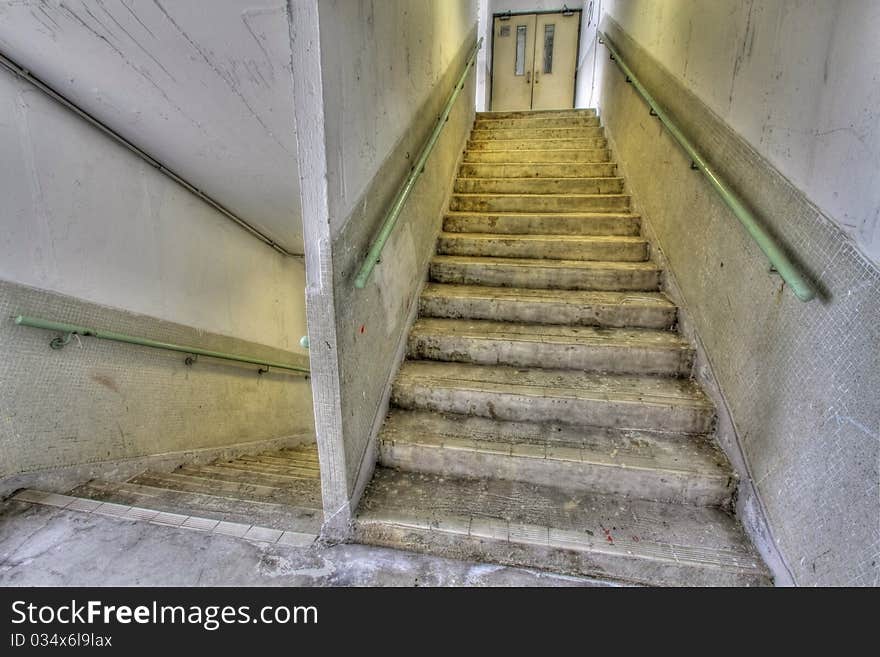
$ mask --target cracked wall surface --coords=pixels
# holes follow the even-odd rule
[[[0,3],[0,51],[198,188],[264,232],[292,253],[303,253],[294,120],[291,110],[292,90],[287,4],[285,0],[211,0],[207,2],[183,2],[171,0],[75,0],[23,0]]]
[[[605,52],[598,61],[600,111],[632,190],[637,206],[668,263],[690,323],[695,328],[727,404],[773,537],[797,585],[880,585],[880,310],[880,270],[858,249],[853,236],[809,199],[809,188],[801,190],[676,75],[660,63],[625,28],[606,17],[602,25],[636,75],[718,171],[818,284],[821,298],[802,304],[771,271],[761,251],[672,139]],[[871,188],[848,199],[855,209],[877,190]],[[639,7],[626,3],[632,13],[616,13],[617,18],[640,15]],[[709,45],[713,39],[711,33],[698,36]],[[789,33],[779,43],[798,41]],[[676,37],[668,34],[655,40],[668,42]],[[735,10],[741,3],[725,3]]]
[[[872,0],[829,2],[824,0],[763,2],[759,0],[603,0],[602,9],[629,33],[636,42],[728,124],[852,238],[857,247],[877,265],[880,261],[880,50],[876,37],[880,32],[880,4]]]

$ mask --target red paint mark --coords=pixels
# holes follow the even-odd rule
[[[639,542],[640,540],[638,536],[632,536],[632,540],[635,542]]]
[[[610,531],[603,526],[602,525],[602,529],[606,536],[606,540],[610,543],[614,543],[613,537]]]
[[[359,331],[362,335],[365,331],[365,325],[361,325]]]

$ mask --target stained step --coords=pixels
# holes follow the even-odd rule
[[[630,196],[623,194],[568,194],[564,195],[540,194],[461,194],[457,193],[452,196],[449,209],[454,212],[500,212],[509,213],[513,212],[534,213],[575,212],[627,212],[630,208]]]
[[[532,163],[515,164],[505,163],[465,163],[460,166],[459,176],[463,178],[531,178],[544,179],[614,177],[617,171],[617,165],[612,162],[596,162],[592,163]]]
[[[498,479],[471,480],[395,470],[379,467],[362,501],[356,524],[357,537],[360,542],[457,558],[529,567],[650,585],[689,586],[743,586],[770,585],[770,577],[733,517],[716,508],[654,502],[580,492]]]
[[[521,119],[544,118],[564,118],[597,117],[597,112],[595,108],[585,108],[581,109],[538,110],[496,111],[476,112],[476,120],[493,119]]]
[[[670,376],[688,376],[693,359],[693,348],[676,333],[649,329],[611,329],[591,327],[573,327],[473,320],[421,318],[413,326],[408,339],[408,358],[416,359],[522,367],[538,367],[625,374],[650,374]]]
[[[736,479],[725,456],[707,437],[591,427],[575,428],[555,423],[505,422],[481,417],[394,409],[389,415],[379,437],[380,443],[379,459],[382,466],[454,477],[504,479],[573,490],[625,496],[630,498],[689,504],[722,506],[729,502]]]
[[[616,236],[532,235],[528,234],[508,235],[489,233],[444,233],[438,237],[437,253],[441,255],[478,256],[513,258],[537,258],[563,260],[590,260],[640,262],[648,259],[648,242],[640,237]]]
[[[282,485],[267,482],[260,484],[221,480],[208,473],[196,474],[185,474],[177,472],[166,473],[147,471],[130,480],[132,483],[183,492],[215,495],[229,498],[317,508],[321,503],[320,482],[316,479],[291,480]]]
[[[513,118],[488,118],[478,115],[474,125],[475,129],[516,128],[522,129],[531,128],[541,129],[545,128],[568,127],[591,127],[601,125],[598,117],[592,115],[580,116],[564,116],[560,117],[546,116],[521,117]]]
[[[606,235],[639,236],[641,221],[639,216],[627,213],[575,213],[571,214],[509,213],[473,213],[451,212],[444,217],[443,230],[447,232],[466,232],[512,234],[563,235]]]
[[[541,150],[525,150],[503,151],[482,150],[466,151],[463,158],[464,163],[593,163],[610,162],[611,154],[607,148],[593,148],[595,149]]]
[[[496,287],[597,291],[657,291],[660,287],[660,269],[651,262],[617,262],[504,258],[438,255],[430,262],[430,280],[439,283]]]
[[[559,422],[567,424],[701,434],[710,431],[714,418],[714,409],[711,402],[692,380],[647,376],[597,374],[570,370],[522,368],[427,361],[404,361],[392,388],[392,401],[399,408],[475,415],[509,421]]]
[[[454,192],[459,193],[491,194],[495,193],[508,194],[619,194],[624,191],[623,179],[618,177],[600,177],[598,178],[568,178],[552,179],[530,178],[458,178],[454,185]]]
[[[470,151],[535,151],[581,149],[603,149],[607,147],[607,140],[603,137],[590,137],[592,138],[528,139],[503,139],[469,140],[466,147]]]
[[[474,141],[493,139],[511,139],[520,140],[543,139],[579,139],[604,138],[604,129],[599,126],[573,126],[539,127],[534,126],[502,128],[485,128],[481,126],[475,126],[469,138]]]
[[[676,307],[663,294],[646,292],[607,292],[564,290],[543,290],[428,283],[420,298],[420,315],[426,317],[465,318],[529,323],[666,329],[673,325],[676,318]]]
[[[221,521],[315,534],[319,533],[323,519],[323,515],[319,505],[310,507],[226,497],[212,493],[189,492],[132,483],[122,483],[93,480],[69,492],[74,496],[186,516],[206,517]]]

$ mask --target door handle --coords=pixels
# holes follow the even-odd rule
[[[535,75],[534,83],[537,84],[535,85],[539,84],[539,74],[536,70]]]
[[[528,84],[532,83],[531,82],[531,72],[527,72],[525,82]]]

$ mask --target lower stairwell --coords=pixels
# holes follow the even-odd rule
[[[715,407],[690,375],[695,351],[676,331],[677,307],[660,291],[661,277],[609,151],[593,110],[478,114],[420,303],[420,315],[409,337],[408,355],[393,385],[392,407],[380,436],[380,465],[362,501],[355,531],[360,542],[630,583],[660,585],[767,585],[771,577],[730,510],[738,479],[713,438]]]

